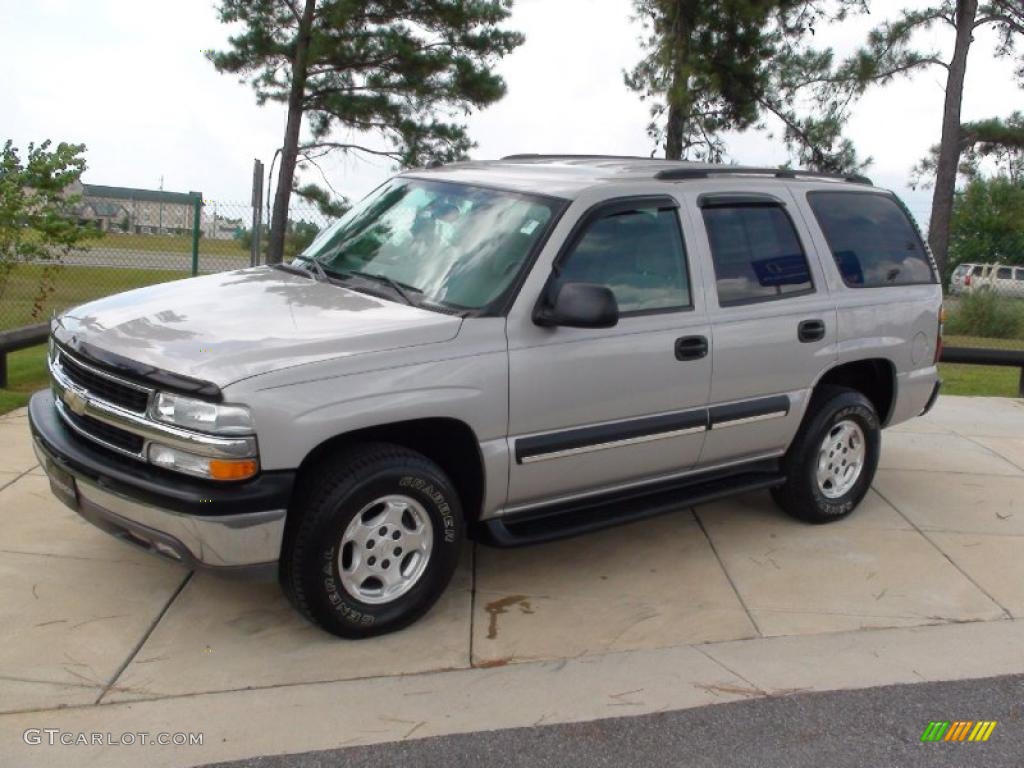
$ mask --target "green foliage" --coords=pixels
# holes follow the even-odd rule
[[[945,325],[946,332],[956,335],[964,335],[1003,339],[1024,338],[1024,301],[1003,297],[988,291],[968,293],[961,297],[955,309],[951,311]]]
[[[865,82],[873,80],[885,83],[897,77],[934,65],[947,68],[947,64],[930,45],[922,49],[915,48],[918,34],[932,32],[937,25],[957,28],[958,0],[939,0],[934,5],[925,8],[903,9],[893,19],[885,21],[870,32],[865,46],[858,50],[843,66],[844,74],[853,76]],[[975,28],[986,26],[993,27],[998,37],[996,54],[1000,56],[1016,57],[1016,36],[1024,34],[1024,5],[1018,0],[991,0],[979,4],[976,17],[967,21]],[[1024,56],[1020,56],[1018,74],[1024,83]]]
[[[863,0],[733,0],[729,2],[703,2],[699,0],[634,0],[634,12],[643,25],[645,57],[624,75],[626,86],[653,102],[648,133],[658,146],[663,144],[667,157],[722,161],[724,150],[722,131],[767,127],[766,119],[773,118],[783,125],[783,137],[795,159],[803,166],[851,173],[867,165],[858,160],[852,143],[841,136],[850,103],[866,86],[850,78],[840,79],[835,70],[833,51],[810,46],[817,25],[844,19],[851,12],[867,10]],[[811,105],[801,113],[800,104]]]
[[[32,321],[41,319],[47,298],[54,290],[54,278],[62,257],[75,250],[81,249],[86,240],[100,236],[94,227],[80,224],[72,209],[78,198],[67,193],[69,186],[78,181],[87,166],[82,155],[86,146],[61,142],[53,151],[49,140],[37,145],[29,143],[24,160],[11,140],[7,140],[0,155],[0,300],[6,291],[16,263],[33,261],[44,262],[33,303]]]
[[[1017,111],[1005,119],[993,118],[961,125],[960,132],[958,174],[968,180],[977,179],[982,173],[982,165],[985,160],[992,160],[1000,173],[1005,173],[1011,181],[1024,183],[1024,113]],[[915,166],[912,172],[912,186],[931,187],[939,161],[940,145],[932,145],[928,155]]]
[[[460,119],[473,108],[484,108],[505,94],[505,81],[491,70],[496,61],[523,43],[523,35],[498,27],[510,15],[511,0],[315,0],[308,40],[308,58],[303,71],[295,71],[303,3],[290,0],[221,0],[219,12],[222,22],[242,25],[242,31],[231,37],[229,50],[208,54],[218,71],[237,74],[253,85],[259,104],[269,101],[288,102],[297,78],[301,78],[301,107],[313,138],[301,148],[306,151],[323,148],[357,151],[394,158],[402,166],[419,166],[437,160],[446,162],[464,157],[473,145]],[[353,135],[378,134],[386,143],[384,150],[354,141],[333,141],[329,135],[338,127]]]
[[[947,268],[950,272],[960,263],[999,263],[1024,265],[1024,182],[1015,182],[1002,177],[987,179],[977,178],[970,182],[963,192],[958,193],[954,205],[950,231],[950,255]]]
[[[295,193],[304,199],[315,204],[321,214],[328,218],[340,218],[352,206],[347,198],[333,196],[330,191],[314,184],[307,184],[294,189]]]

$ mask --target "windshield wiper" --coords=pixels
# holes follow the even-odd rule
[[[317,260],[302,259],[315,265],[312,269],[306,266],[283,262],[272,265],[276,268],[295,274],[299,274],[307,276],[318,282],[329,281],[329,277],[321,264]]]
[[[351,270],[340,274],[355,276],[383,283],[391,287],[409,306],[417,306],[417,304],[408,293],[408,291],[413,291],[417,293],[423,292],[414,287],[400,283],[389,277],[381,274],[370,273],[356,270]]]
[[[298,258],[312,266],[313,268],[301,267],[311,274],[317,282],[325,282],[329,281],[328,274],[318,259],[299,256]]]

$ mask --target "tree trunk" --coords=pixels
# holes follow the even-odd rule
[[[944,270],[948,255],[949,233],[961,148],[960,134],[961,124],[961,108],[968,53],[973,39],[973,30],[978,7],[978,0],[956,0],[956,38],[953,56],[950,62],[946,86],[940,150],[937,166],[929,231],[929,242],[941,274]]]
[[[297,159],[307,75],[309,46],[316,4],[316,0],[305,0],[304,10],[300,19],[295,56],[292,66],[292,80],[288,103],[288,113],[284,140],[281,151],[281,163],[274,201],[267,259],[268,264],[282,262],[289,204]]]
[[[688,32],[682,4],[677,1],[674,5],[675,18],[673,20],[673,40],[671,54],[673,73],[670,90],[667,95],[668,113],[666,132],[665,157],[671,160],[678,160],[682,158],[684,126],[686,118],[685,113],[689,111],[688,72],[689,43]]]
[[[666,134],[665,157],[670,160],[677,160],[681,159],[682,151],[683,117],[681,108],[675,103],[670,103],[669,108],[669,115],[666,127]]]

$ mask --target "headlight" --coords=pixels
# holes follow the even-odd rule
[[[254,458],[238,459],[218,459],[201,456],[153,442],[149,447],[148,456],[150,463],[159,467],[203,478],[226,481],[247,479],[256,475],[259,469],[258,461]]]
[[[226,435],[252,434],[254,431],[251,413],[246,407],[237,405],[222,405],[159,391],[156,396],[152,408],[152,418],[158,421],[201,432]]]

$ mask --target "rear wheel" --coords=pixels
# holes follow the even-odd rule
[[[873,405],[862,393],[850,389],[831,387],[815,395],[808,407],[809,411],[783,462],[787,482],[772,491],[773,499],[791,516],[812,523],[824,523],[841,519],[853,511],[867,493],[876,470],[880,452],[880,425]]]
[[[428,611],[444,591],[455,570],[464,536],[464,526],[457,493],[444,472],[420,453],[389,444],[375,444],[356,447],[305,472],[307,486],[301,490],[282,554],[280,579],[287,596],[303,615],[329,632],[342,637],[355,638],[384,634],[407,626]]]

